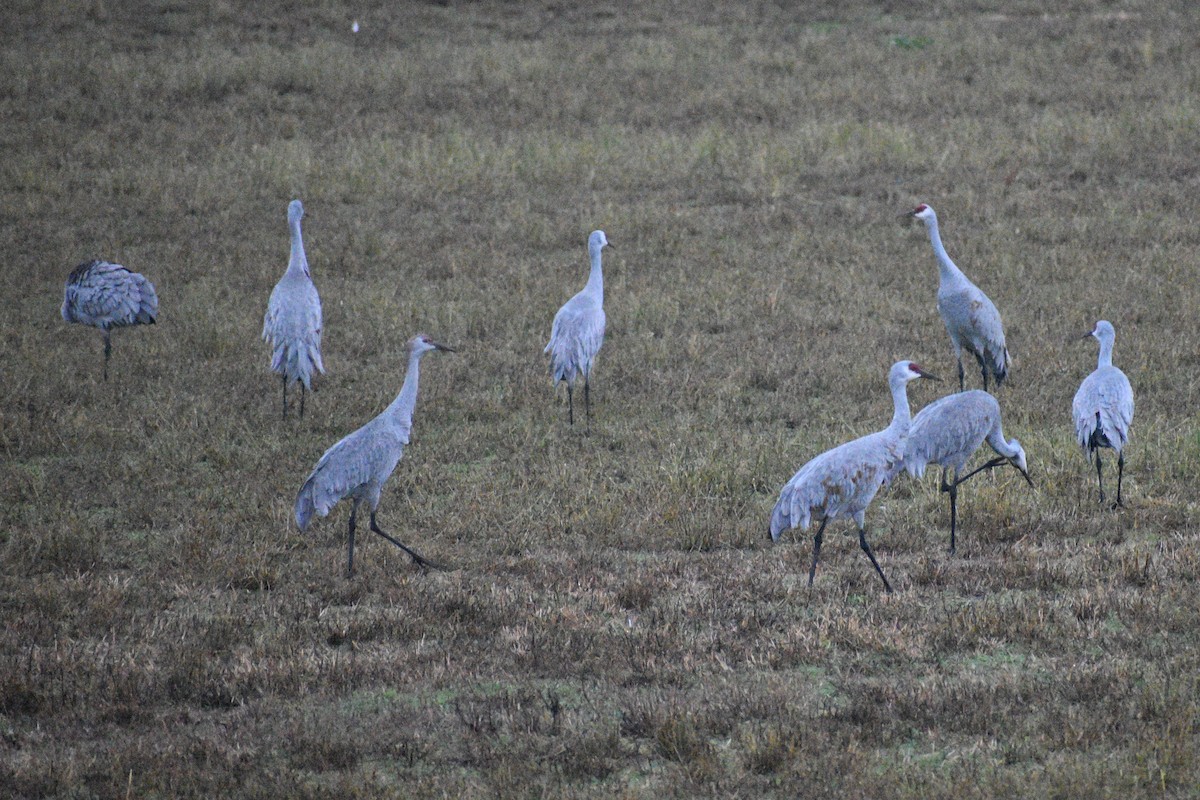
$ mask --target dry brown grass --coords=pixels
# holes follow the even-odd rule
[[[0,793],[20,797],[580,797],[805,796],[922,798],[1195,796],[1200,791],[1196,371],[1200,79],[1193,50],[1200,24],[1188,3],[1018,5],[1001,14],[967,3],[916,6],[654,3],[628,14],[614,6],[486,3],[283,6],[268,14],[233,5],[229,4],[15,3],[0,12],[0,223],[3,359],[0,363]],[[964,492],[958,557],[947,556],[946,509],[933,479],[899,482],[869,512],[875,548],[898,593],[887,597],[844,524],[831,528],[816,586],[807,588],[808,536],[766,542],[766,517],[782,483],[812,454],[887,422],[886,367],[903,356],[952,377],[948,343],[933,306],[937,268],[923,233],[894,219],[920,200],[938,208],[948,250],[1001,308],[1017,364],[1000,396],[1007,430],[1028,449],[1036,492],[1004,472]],[[346,508],[301,535],[290,518],[295,491],[324,448],[383,408],[401,383],[403,342],[420,329],[462,349],[426,360],[412,445],[384,494],[382,525],[455,571],[422,575],[384,541],[364,541],[356,579],[342,577]],[[326,311],[326,367],[304,423],[282,422],[259,331],[268,292],[287,262],[286,203],[304,199],[309,256]],[[1118,327],[1116,357],[1139,396],[1122,513],[1103,510],[1067,423],[1071,393],[1095,362],[1095,344],[1070,341],[1103,315]],[[555,308],[586,280],[586,233],[601,226],[618,247],[605,262],[610,333],[595,378],[593,435],[569,430],[539,358]],[[100,382],[100,335],[58,319],[62,279],[89,256],[113,258],[155,280],[163,305],[158,326],[116,334],[110,383]],[[920,385],[911,394],[918,407],[950,387]]]

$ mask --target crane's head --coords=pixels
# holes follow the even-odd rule
[[[607,238],[604,230],[595,230],[589,236],[588,245],[590,253],[595,253],[607,246],[612,247]]]
[[[288,210],[288,218],[289,224],[295,224],[299,222],[304,215],[304,209],[300,199],[294,199],[289,203]]]
[[[932,207],[926,204],[922,203],[912,210],[901,215],[902,218],[915,218],[923,222],[927,223],[932,220],[936,220],[936,215]]]
[[[1009,447],[1016,453],[1007,460],[1020,472],[1030,486],[1034,486],[1031,478],[1028,473],[1028,469],[1026,453],[1018,440],[1013,439],[1008,442]]]
[[[419,334],[408,341],[408,348],[410,353],[414,355],[419,356],[431,351],[438,350],[450,352],[456,352],[455,349],[435,341],[426,334]]]
[[[1096,324],[1093,330],[1080,338],[1084,338],[1093,337],[1102,342],[1106,340],[1111,341],[1115,338],[1115,329],[1111,323],[1105,320],[1099,320]]]
[[[894,364],[891,370],[891,376],[906,382],[916,379],[921,378],[940,381],[940,378],[926,371],[915,362],[907,361],[902,361]]]

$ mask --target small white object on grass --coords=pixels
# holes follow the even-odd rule
[[[353,33],[358,33],[360,29],[358,20],[353,20],[351,28]]]

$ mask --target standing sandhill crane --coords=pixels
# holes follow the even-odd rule
[[[321,352],[322,311],[319,296],[311,278],[302,240],[300,221],[305,213],[300,199],[290,201],[288,208],[288,222],[291,234],[291,251],[287,270],[271,292],[264,320],[262,338],[270,343],[272,350],[271,370],[282,376],[283,398],[282,416],[286,419],[287,400],[286,396],[288,384],[295,381],[300,383],[301,393],[299,416],[303,419],[306,390],[311,389],[311,379],[314,369],[324,374]]]
[[[1006,441],[1003,434],[999,404],[993,396],[982,390],[971,390],[941,398],[922,409],[912,420],[902,464],[897,464],[896,471],[903,469],[916,478],[923,477],[927,463],[942,466],[941,491],[949,494],[951,515],[950,554],[956,551],[956,505],[958,486],[980,472],[1008,463],[1012,464],[1032,487],[1033,483],[1029,475],[1025,451],[1017,440]],[[998,456],[960,478],[959,472],[985,439]],[[953,470],[953,482],[947,482],[947,470]]]
[[[107,369],[111,354],[111,329],[142,324],[155,324],[158,311],[158,299],[153,284],[142,275],[131,271],[120,265],[101,260],[92,260],[79,265],[70,274],[65,284],[64,299],[61,309],[62,318],[69,323],[79,323],[99,328],[104,333],[104,380],[107,381]]]
[[[555,315],[550,340],[543,352],[550,354],[550,371],[555,383],[566,381],[569,401],[569,423],[573,425],[573,386],[577,373],[583,374],[585,411],[590,428],[590,402],[589,381],[592,364],[603,343],[606,323],[603,307],[603,279],[601,263],[601,250],[610,245],[603,230],[595,230],[589,235],[588,246],[591,266],[589,278],[584,288],[564,304]]]
[[[951,339],[957,359],[960,391],[964,390],[964,376],[961,353],[965,349],[976,358],[980,366],[985,390],[987,390],[989,372],[995,379],[998,388],[1007,377],[1010,360],[1000,316],[994,304],[950,259],[941,241],[936,214],[933,208],[923,203],[902,216],[918,218],[926,225],[940,268],[937,307]]]
[[[906,386],[909,381],[918,378],[938,379],[912,362],[902,361],[893,365],[889,372],[889,383],[894,405],[894,414],[890,425],[882,431],[862,437],[820,454],[805,464],[785,485],[771,515],[769,531],[772,540],[776,541],[783,530],[798,527],[807,531],[813,515],[821,520],[814,538],[813,556],[808,585],[813,583],[826,523],[832,519],[853,518],[858,528],[860,545],[881,578],[888,593],[892,590],[867,541],[865,529],[865,509],[902,459],[911,421]]]
[[[419,361],[425,353],[435,350],[454,352],[452,348],[434,341],[423,333],[408,341],[408,361],[407,372],[399,394],[384,411],[365,425],[342,439],[324,453],[298,493],[295,508],[296,520],[301,531],[306,531],[314,512],[324,517],[338,501],[346,497],[354,499],[349,521],[349,535],[347,576],[353,575],[356,516],[360,503],[366,500],[370,507],[370,529],[402,549],[422,568],[444,568],[426,559],[378,527],[376,518],[382,487],[396,467],[410,438],[412,415],[416,402],[419,374]]]
[[[1072,414],[1077,439],[1089,461],[1094,457],[1098,478],[1100,503],[1105,500],[1101,471],[1101,461],[1098,449],[1104,447],[1114,449],[1118,455],[1118,476],[1117,499],[1113,507],[1123,506],[1121,495],[1123,471],[1123,448],[1127,440],[1134,413],[1134,400],[1131,385],[1125,374],[1111,363],[1115,332],[1111,322],[1100,320],[1092,331],[1080,338],[1095,337],[1100,343],[1098,366],[1081,384],[1073,399]]]

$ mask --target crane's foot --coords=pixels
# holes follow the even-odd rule
[[[378,527],[376,522],[374,513],[372,513],[370,529],[377,534],[386,539],[407,553],[412,559],[415,564],[424,571],[431,569],[435,569],[444,571],[448,571],[449,567],[427,559]]]

